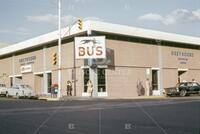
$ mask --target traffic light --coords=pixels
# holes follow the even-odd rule
[[[52,56],[52,64],[55,65],[57,64],[57,53],[53,53]]]
[[[78,27],[81,31],[83,27],[83,23],[82,19],[78,19]]]

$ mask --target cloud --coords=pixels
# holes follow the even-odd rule
[[[88,17],[83,18],[83,20],[90,20],[99,21],[103,21],[103,20],[97,17],[90,16]]]
[[[46,15],[36,16],[26,16],[26,19],[31,22],[43,22],[47,23],[56,24],[56,19],[57,21],[58,17],[57,15],[47,14]]]
[[[44,23],[46,23],[56,25],[58,24],[58,15],[48,14],[44,15],[38,16],[26,16],[26,19],[31,22]],[[61,19],[63,25],[68,25],[79,19],[81,17],[78,17],[70,15],[63,15]],[[83,18],[83,20],[94,20],[103,21],[100,18],[92,16],[87,17]]]
[[[200,9],[197,10],[192,12],[194,16],[194,18],[198,19],[199,21],[200,19]]]
[[[148,13],[143,15],[138,18],[140,20],[151,21],[155,21],[160,22],[166,25],[174,24],[177,23],[190,22],[194,22],[199,21],[200,23],[200,9],[194,11],[190,11],[186,9],[177,9],[175,10],[170,13],[166,15],[162,15],[157,13]]]
[[[146,14],[142,16],[139,17],[140,20],[145,20],[158,21],[162,21],[163,19],[163,17],[161,15],[153,13],[150,13]]]

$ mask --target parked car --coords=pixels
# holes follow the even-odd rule
[[[17,98],[22,97],[30,97],[28,98],[35,96],[35,92],[33,91],[29,85],[17,84],[19,85],[14,85],[13,87],[8,89],[7,96],[12,96]]]
[[[5,84],[0,84],[0,95],[2,95],[6,96],[7,92],[7,89]]]
[[[165,88],[164,90],[164,94],[167,96],[177,95],[184,96],[192,94],[200,94],[200,85],[196,82],[180,82],[182,83],[178,83],[175,87]]]

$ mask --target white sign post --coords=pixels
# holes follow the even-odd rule
[[[76,37],[75,40],[75,53],[76,59],[95,59],[99,58],[103,59],[106,58],[106,54],[105,41],[105,36],[90,36],[86,37]]]

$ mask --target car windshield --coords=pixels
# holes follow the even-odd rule
[[[178,83],[176,86],[176,88],[181,87],[187,86],[187,83]]]
[[[192,82],[192,86],[199,86],[199,84],[195,82]]]

